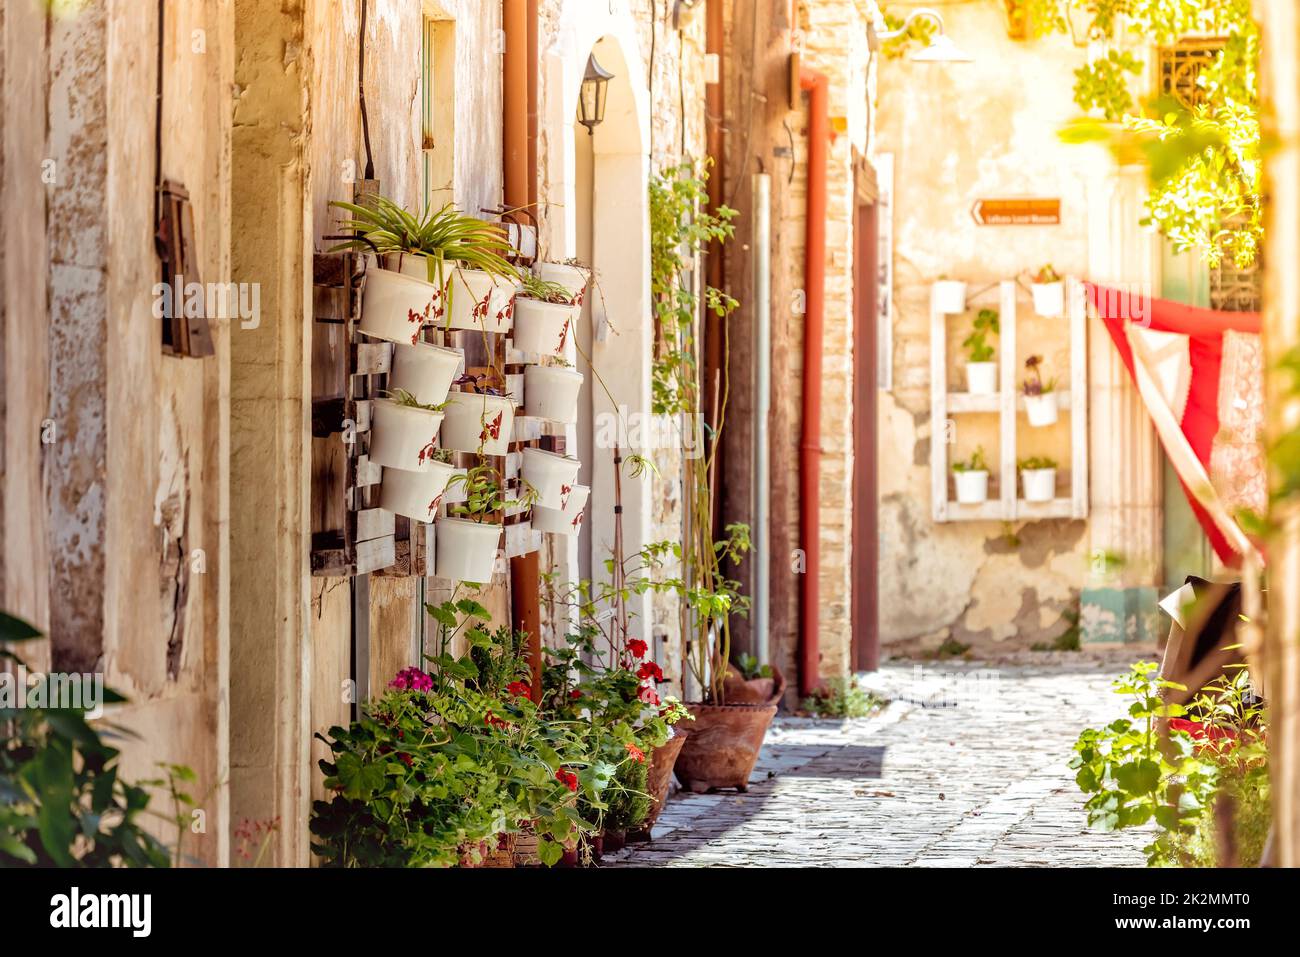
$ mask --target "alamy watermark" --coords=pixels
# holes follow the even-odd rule
[[[260,324],[260,283],[211,282],[207,283],[185,282],[184,277],[178,274],[171,283],[156,283],[153,287],[153,314],[156,319],[185,317],[192,318],[206,317],[210,319],[238,319],[242,329],[256,329]]]
[[[88,719],[102,717],[104,700],[104,677],[102,673],[51,673],[29,672],[24,665],[18,664],[13,671],[0,672],[0,710],[14,709],[76,710],[85,712]]]
[[[595,414],[593,423],[594,443],[596,448],[605,449],[621,448],[638,452],[648,452],[671,449],[680,449],[685,459],[698,459],[704,455],[704,435],[703,416],[698,413],[676,415],[630,412],[626,405],[620,405],[616,412],[606,411]]]

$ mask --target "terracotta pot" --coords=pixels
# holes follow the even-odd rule
[[[685,742],[688,733],[685,729],[677,728],[673,736],[663,745],[653,749],[650,755],[646,791],[650,798],[650,807],[646,817],[637,830],[629,834],[629,840],[649,840],[651,830],[662,810],[668,796],[674,766]]]
[[[744,679],[734,666],[729,666],[724,683],[724,694],[727,704],[777,704],[784,693],[787,682],[779,669],[773,666],[773,676],[769,678]]]
[[[753,705],[739,704],[713,705],[693,703],[686,705],[695,718],[674,767],[674,773],[683,787],[697,793],[723,788],[734,788],[742,792],[747,790],[749,778],[757,759],[767,729],[777,710],[775,705]]]
[[[498,869],[515,867],[514,852],[515,854],[516,834],[501,834],[498,838],[495,849],[491,850],[484,858],[480,866],[484,868],[493,868]]]
[[[608,829],[598,839],[599,852],[597,856],[601,856],[605,853],[613,853],[623,849],[626,843],[626,831],[619,829]]]
[[[539,840],[538,835],[530,829],[526,829],[515,836],[512,855],[515,867],[526,867],[541,866],[541,862],[537,854]]]

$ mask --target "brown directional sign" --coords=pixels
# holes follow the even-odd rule
[[[1054,225],[1060,223],[1060,198],[1002,198],[976,200],[971,209],[971,215],[978,225]]]

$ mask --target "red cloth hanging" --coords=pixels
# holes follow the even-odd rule
[[[1154,330],[1188,336],[1191,373],[1190,388],[1180,427],[1197,458],[1208,472],[1214,439],[1219,429],[1218,399],[1224,332],[1230,330],[1258,334],[1261,327],[1261,315],[1254,312],[1227,312],[1195,307],[1161,299],[1137,297],[1125,290],[1085,283],[1086,295],[1104,324],[1131,378],[1135,377],[1133,356],[1125,331],[1125,322],[1136,322]],[[1231,567],[1239,565],[1241,557],[1180,478],[1180,483],[1192,509],[1220,560]]]

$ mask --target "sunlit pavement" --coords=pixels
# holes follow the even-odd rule
[[[1079,729],[1112,721],[1125,707],[1109,684],[1140,652],[1028,654],[999,663],[893,662],[862,681],[892,702],[872,718],[839,721],[781,718],[772,726],[747,793],[675,794],[668,802],[650,842],[605,857],[604,866],[1143,866],[1144,833],[1104,833],[1087,829],[1080,794],[1067,765]]]

